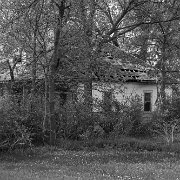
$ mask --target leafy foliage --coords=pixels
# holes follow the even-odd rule
[[[153,132],[156,134],[163,136],[166,142],[169,144],[173,143],[175,134],[179,133],[180,118],[179,107],[180,109],[179,105],[180,101],[179,96],[175,95],[172,97],[168,97],[166,100],[165,106],[165,110],[164,112],[156,110],[153,114],[152,128],[152,132]]]
[[[98,63],[99,58],[104,56],[103,48],[108,44],[112,47],[108,50],[114,52],[113,56],[122,59],[127,63],[140,63],[147,67],[156,61],[160,62],[155,68],[162,73],[162,78],[163,92],[165,89],[165,79],[167,67],[171,67],[170,71],[176,68],[178,64],[179,52],[179,28],[176,21],[179,21],[179,2],[176,0],[170,2],[166,1],[162,2],[126,0],[110,0],[101,1],[91,0],[45,1],[41,0],[35,1],[17,1],[9,0],[0,2],[1,8],[0,14],[1,18],[0,25],[1,30],[0,51],[2,59],[2,67],[1,72],[9,72],[11,78],[12,86],[15,79],[23,77],[32,78],[32,87],[28,89],[32,94],[32,99],[29,99],[29,104],[34,106],[33,109],[21,107],[22,105],[18,99],[10,97],[12,101],[6,100],[12,105],[3,109],[2,116],[2,129],[7,129],[3,133],[7,140],[9,135],[13,140],[12,144],[21,142],[23,137],[25,142],[29,144],[35,140],[36,134],[39,138],[38,143],[42,137],[42,123],[45,115],[48,127],[46,132],[54,136],[51,142],[55,142],[55,134],[57,133],[59,137],[74,139],[79,139],[81,135],[88,131],[90,132],[88,136],[97,137],[104,133],[109,136],[113,131],[117,135],[137,135],[141,132],[145,132],[145,127],[141,127],[141,106],[137,98],[128,100],[128,102],[117,104],[119,110],[113,113],[98,115],[93,114],[87,104],[91,104],[92,97],[86,99],[85,104],[75,104],[74,112],[70,113],[62,107],[65,103],[64,101],[56,112],[56,95],[55,80],[63,80],[67,82],[77,81],[75,83],[82,81],[86,83],[85,96],[92,95],[92,77],[96,70],[102,77],[105,72],[101,63]],[[37,78],[44,78],[46,82],[45,85],[45,109],[36,106],[38,97],[35,86]],[[168,112],[165,119],[179,118],[178,109],[174,109],[174,104],[172,108],[168,106]],[[103,127],[103,133],[94,133],[95,122],[100,126],[98,131]],[[113,66],[107,73],[107,77],[114,72],[115,68]],[[137,58],[132,55],[130,59],[128,53],[135,54]],[[120,49],[125,51],[125,53],[120,53]],[[67,96],[63,94],[65,100]],[[100,77],[100,81],[104,78]]]
[[[44,139],[43,138],[44,134],[43,133],[42,122],[43,124],[43,115],[40,108],[38,109],[34,112],[29,111],[30,106],[30,102],[25,106],[21,106],[18,101],[20,101],[11,97],[13,96],[6,96],[1,102],[1,107],[0,112],[1,110],[0,125],[0,144],[1,144],[0,148],[5,149],[3,148],[12,149],[17,148],[32,147],[34,143],[34,145],[42,144]]]
[[[122,103],[116,102],[118,109],[117,113],[112,111],[107,113],[103,112],[95,112],[89,113],[86,104],[80,103],[74,103],[73,108],[69,111],[65,108],[63,112],[61,112],[62,116],[59,125],[58,136],[69,139],[76,139],[76,140],[84,138],[91,139],[106,138],[110,136],[133,135],[138,135],[139,131],[138,129],[141,124],[141,119],[142,105],[141,100],[138,96],[127,99],[127,102]],[[68,107],[72,107],[69,104]],[[100,103],[99,105],[104,105]]]
[[[131,135],[137,135],[138,133],[138,129],[141,124],[141,119],[142,105],[141,98],[138,96],[134,96],[136,97],[131,97],[126,100],[126,101],[122,103],[123,102],[117,102],[119,107],[118,106],[119,111],[116,115],[118,120],[117,119],[117,123],[115,126],[115,133],[117,136],[120,135],[126,135],[124,136]]]

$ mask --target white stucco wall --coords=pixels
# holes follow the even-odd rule
[[[152,110],[156,109],[155,108],[155,103],[157,99],[157,85],[155,84],[147,84],[135,82],[129,82],[120,84],[114,83],[93,83],[93,88],[92,95],[93,93],[93,98],[99,101],[103,100],[103,92],[106,91],[111,90],[113,95],[113,98],[119,101],[120,102],[124,101],[129,97],[133,97],[131,96],[139,95],[142,99],[142,103],[144,100],[144,92],[151,92],[152,94],[152,100],[151,98],[152,106]],[[81,101],[83,101],[83,95],[84,85],[82,84],[80,84],[78,90],[78,99]],[[95,107],[94,106],[94,111],[98,111],[99,109]],[[94,102],[95,104],[95,101]]]
[[[113,93],[113,97],[120,102],[125,101],[126,99],[136,95],[139,95],[142,99],[142,103],[144,100],[144,92],[151,92],[152,94],[152,100],[151,98],[152,105],[152,109],[153,111],[155,107],[155,103],[157,98],[157,86],[154,84],[146,84],[134,82],[128,82],[130,83],[119,84],[115,84],[115,83],[110,85],[104,84],[103,85],[103,89],[102,89],[100,85],[98,89],[97,88],[93,90],[93,97],[98,97],[102,99],[103,90],[106,89],[105,87],[107,86],[107,89],[111,89]],[[94,87],[94,86],[98,87],[97,83],[96,85],[92,86]]]

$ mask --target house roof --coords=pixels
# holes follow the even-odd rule
[[[152,83],[156,83],[157,81],[157,79],[153,77],[150,76],[148,72],[151,70],[144,67],[137,64],[137,65],[135,64],[122,62],[122,60],[118,58],[113,58],[111,55],[99,60],[99,69],[98,67],[94,74],[96,80],[101,81],[110,81],[117,82],[121,81],[128,82],[133,82]]]
[[[113,81],[117,82],[121,81],[128,82],[154,83],[158,82],[156,77],[152,77],[149,72],[152,71],[151,69],[140,65],[141,60],[129,53],[125,51],[120,48],[113,45],[114,44],[107,43],[102,47],[101,56],[102,57],[98,58],[98,62],[96,66],[98,66],[95,71],[94,73],[95,77],[95,79],[102,81]]]

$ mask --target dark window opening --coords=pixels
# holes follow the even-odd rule
[[[144,111],[151,111],[151,93],[144,93]]]
[[[62,92],[60,93],[60,97],[61,101],[60,99],[60,105],[62,105],[62,106],[66,103],[67,97],[67,93],[66,92]]]
[[[103,108],[104,112],[111,112],[112,108],[112,92],[106,91],[105,91],[103,95]]]

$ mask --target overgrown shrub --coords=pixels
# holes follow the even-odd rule
[[[86,133],[88,131],[90,131],[90,134],[92,130],[91,130],[94,126],[95,122],[97,122],[99,118],[99,115],[93,113],[86,109],[86,106],[82,103],[73,103],[74,107],[71,109],[68,108],[70,107],[65,107],[59,112],[61,115],[61,119],[59,122],[58,137],[61,137],[65,139],[76,140],[77,140],[81,139],[82,135]]]
[[[174,136],[175,134],[180,132],[180,97],[175,95],[172,97],[167,97],[163,111],[160,107],[160,109],[156,109],[153,113],[152,129],[151,129],[154,134],[155,135],[162,136],[167,143],[168,144],[170,144],[174,142]]]
[[[139,130],[140,125],[141,127],[142,104],[141,99],[139,96],[135,96],[128,99],[124,102],[116,102],[116,104],[118,104],[119,108],[118,106],[119,111],[115,113],[115,118],[117,119],[117,123],[115,125],[114,130],[114,134],[117,136],[121,135],[130,136],[134,136],[139,135],[140,131]]]
[[[5,96],[1,100],[0,115],[1,113],[0,120],[0,149],[12,149],[22,147],[32,147],[33,144],[37,144],[42,143],[43,139],[43,130],[42,125],[43,115],[41,109],[37,106],[34,111],[30,111],[29,106],[31,101],[27,101],[29,104],[23,104],[23,106],[19,103],[19,99],[17,99],[13,96]]]
[[[67,109],[66,106],[61,113],[61,117],[58,133],[58,137],[66,138],[72,140],[76,140],[80,139],[84,137],[91,139],[102,138],[106,138],[113,135],[116,136],[125,135],[129,136],[130,135],[134,136],[140,133],[139,128],[141,124],[141,119],[142,105],[140,96],[130,97],[126,102],[120,103],[122,102],[113,102],[116,106],[117,111],[103,112],[90,112],[87,108],[84,103],[74,103],[72,110],[69,107],[73,106],[69,104]],[[96,133],[96,126],[101,131],[101,133]]]

